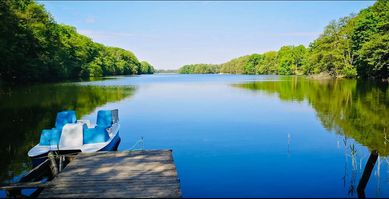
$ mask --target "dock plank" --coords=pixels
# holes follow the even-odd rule
[[[80,154],[54,179],[49,184],[41,193],[39,197],[44,198],[61,197],[84,198],[129,198],[133,197],[150,198],[177,198],[181,197],[180,182],[173,159],[171,150],[143,150],[141,151],[107,152],[103,152]]]

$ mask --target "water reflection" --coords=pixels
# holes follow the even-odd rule
[[[389,196],[389,165],[386,156],[388,139],[387,135],[389,96],[387,86],[370,83],[345,80],[328,82],[324,81],[317,82],[303,79],[261,76],[209,75],[146,75],[148,76],[122,77],[113,80],[78,83],[84,85],[89,84],[103,86],[133,85],[137,87],[136,95],[130,99],[104,105],[107,108],[118,108],[121,112],[121,132],[122,143],[118,150],[130,149],[140,137],[144,137],[147,149],[173,149],[175,162],[181,179],[181,187],[185,197],[354,197],[358,197],[358,186],[371,152],[376,148],[380,155],[377,160],[365,190],[367,197]],[[55,93],[55,87],[48,86],[31,90],[36,94],[29,94],[28,89],[12,89],[20,95],[3,99],[7,92],[6,88],[1,90],[1,111],[17,112],[13,115],[1,116],[1,126],[8,126],[7,130],[12,132],[2,137],[13,137],[20,141],[12,141],[10,153],[6,151],[9,141],[0,140],[2,156],[8,155],[1,172],[6,173],[10,167],[10,173],[17,174],[16,167],[25,161],[26,155],[25,151],[38,141],[37,130],[52,125],[57,110],[66,107],[62,104],[72,104],[79,113],[78,117],[101,105],[93,100],[103,103],[122,99],[132,94],[133,90],[126,94],[121,86],[118,90],[104,89],[98,94],[101,88],[97,87],[89,93],[87,88],[74,98],[72,91],[59,91],[67,94]],[[18,136],[13,135],[12,128],[17,123],[9,120],[19,120],[18,113],[29,127],[17,132]],[[245,83],[249,81],[268,81],[241,85],[229,86],[234,83]],[[95,119],[95,114],[84,115],[85,119]],[[90,103],[94,104],[85,111],[80,111]],[[47,99],[40,104],[40,95]],[[117,96],[113,99],[104,99],[110,95]],[[43,109],[50,114],[39,113]],[[31,110],[36,111],[26,116]],[[49,107],[41,107],[46,103]]]
[[[374,167],[376,168],[374,175],[376,179],[375,186],[376,197],[380,197],[381,183],[381,167],[382,162],[387,163],[386,168],[389,169],[389,160],[387,156],[389,155],[388,139],[386,131],[389,127],[389,92],[388,85],[384,83],[380,84],[353,80],[327,80],[323,81],[311,80],[300,77],[284,77],[277,81],[265,81],[240,84],[234,84],[233,86],[267,94],[276,95],[283,101],[303,102],[307,102],[315,109],[317,118],[321,121],[322,125],[330,132],[336,132],[343,141],[337,140],[337,147],[344,151],[344,169],[343,184],[348,193],[348,197],[365,197],[365,189],[367,185]],[[372,152],[367,152],[358,147],[358,143],[368,148]],[[288,155],[289,153],[290,138],[288,134]],[[350,138],[358,142],[350,141]]]
[[[40,132],[43,129],[52,126],[54,123],[56,113],[61,110],[70,109],[76,110],[78,118],[93,111],[97,107],[101,106],[109,102],[119,101],[133,94],[135,88],[120,86],[121,87],[107,86],[82,86],[74,84],[57,84],[53,85],[38,85],[26,87],[0,87],[0,128],[1,133],[0,146],[0,155],[1,159],[0,166],[0,181],[14,181],[18,179],[14,178],[19,175],[24,171],[30,169],[30,163],[27,152],[31,147],[38,143]]]
[[[277,94],[281,100],[290,101],[306,101],[316,110],[317,116],[320,120],[325,128],[336,133],[350,137],[372,150],[377,150],[381,156],[385,156],[389,155],[389,148],[387,145],[387,137],[386,130],[389,129],[389,93],[388,84],[377,84],[370,82],[361,82],[354,80],[330,80],[324,81],[310,80],[300,77],[287,77],[279,79],[281,81],[272,81],[254,82],[242,84],[236,84],[233,86],[272,94]]]

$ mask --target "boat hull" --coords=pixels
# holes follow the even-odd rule
[[[118,136],[119,132],[111,141],[111,142],[104,147],[97,151],[117,151],[119,145],[121,141],[121,139],[119,135]],[[33,157],[31,157],[32,165],[34,167],[40,164],[46,160],[49,152],[43,154]],[[61,155],[63,155],[76,154],[81,152],[81,150],[57,150],[51,152],[55,152]]]

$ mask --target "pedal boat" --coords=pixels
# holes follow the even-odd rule
[[[49,152],[52,151],[62,155],[65,154],[71,154],[80,152],[87,153],[102,151],[116,151],[120,142],[119,129],[120,128],[118,114],[118,109],[113,110],[102,110],[98,111],[96,124],[93,126],[89,120],[76,120],[76,115],[75,111],[64,111],[57,113],[55,127],[51,129],[46,129],[42,130],[39,143],[28,151],[28,156],[32,159],[33,165],[37,165],[44,161],[47,157]]]

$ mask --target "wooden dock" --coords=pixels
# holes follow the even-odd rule
[[[177,198],[181,197],[180,185],[171,150],[143,150],[141,151],[109,152],[86,153],[77,155],[58,176],[53,179],[46,188],[45,187],[38,197],[47,198],[67,197],[78,198],[172,198]]]

